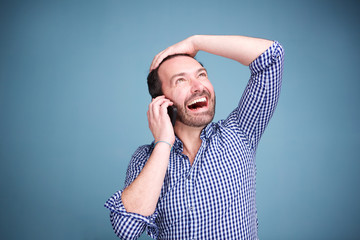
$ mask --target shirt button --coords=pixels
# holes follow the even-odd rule
[[[191,176],[189,174],[187,178],[189,180],[191,180]]]
[[[190,206],[189,210],[192,211],[193,211],[194,207],[192,206]]]

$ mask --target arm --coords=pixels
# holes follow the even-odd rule
[[[150,68],[151,70],[156,68],[166,56],[178,53],[186,53],[192,56],[196,55],[198,51],[202,51],[232,59],[241,63],[242,64],[247,66],[259,56],[267,49],[270,47],[273,41],[257,38],[248,37],[242,36],[227,36],[205,35],[194,35],[166,49],[158,54],[154,59],[152,63]]]
[[[240,131],[247,136],[250,146],[255,149],[269,121],[273,114],[278,101],[281,87],[282,79],[284,55],[284,51],[282,47],[278,42],[274,42],[270,47],[250,64],[251,75],[248,83],[241,98],[237,108],[233,111],[225,121],[225,125],[230,126],[237,126]]]
[[[136,179],[126,188],[124,190],[121,197],[125,208],[128,212],[133,212],[145,216],[149,216],[154,213],[161,191],[169,160],[171,146],[165,143],[161,142],[155,145],[155,147],[150,157]],[[167,113],[167,107],[173,104],[163,96],[155,98],[149,106],[148,114],[149,127],[153,134],[155,141],[165,141],[173,145],[175,138],[174,131]]]
[[[157,214],[155,213],[150,216],[144,216],[139,214],[128,212],[126,210],[121,199],[123,191],[118,191],[107,200],[104,206],[110,210],[110,220],[115,233],[119,238],[124,239],[138,239],[145,229],[151,237],[156,238],[158,233],[156,222],[155,222]],[[142,170],[148,159],[151,154],[152,149],[152,145],[145,145],[138,148],[133,155],[128,166],[126,173],[125,184],[125,188],[131,184],[135,180]]]
[[[110,210],[110,219],[116,235],[123,239],[137,239],[143,232],[146,227],[152,238],[157,238],[157,227],[155,221],[157,215],[155,209],[160,194],[168,164],[170,151],[170,146],[164,143],[158,143],[151,152],[151,146],[145,146],[141,147],[134,153],[127,170],[125,185],[125,189],[114,194],[104,205]],[[149,126],[155,138],[155,142],[161,140],[173,144],[175,140],[174,131],[167,112],[167,107],[173,103],[161,96],[154,99],[149,106],[148,114]]]
[[[178,53],[186,53],[194,57],[198,51],[203,51],[235,60],[244,65],[250,66],[251,72],[251,77],[247,87],[242,97],[238,107],[228,119],[229,120],[233,119],[240,128],[249,138],[252,147],[256,147],[259,140],[275,109],[280,91],[283,67],[283,50],[281,45],[272,41],[263,39],[241,36],[223,36],[201,35],[194,35],[174,45],[169,47],[156,55],[151,65],[150,70],[155,69],[166,56]]]

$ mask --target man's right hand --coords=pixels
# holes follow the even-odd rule
[[[155,140],[155,142],[160,141],[165,141],[173,145],[175,141],[175,136],[173,127],[169,116],[167,110],[168,107],[174,105],[171,101],[164,96],[160,96],[153,99],[151,103],[149,104],[149,108],[147,114],[149,126]]]

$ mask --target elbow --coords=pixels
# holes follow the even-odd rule
[[[154,214],[155,210],[155,208],[149,206],[145,206],[141,204],[137,204],[136,202],[130,203],[130,204],[123,201],[123,202],[126,212],[131,213],[135,213],[143,216],[148,217]]]
[[[277,44],[274,55],[277,59],[277,60],[281,62],[281,64],[283,64],[285,52],[284,47],[278,42],[275,43]]]
[[[110,219],[114,232],[120,239],[127,240],[135,240],[139,238],[143,232],[145,228],[145,223],[142,223],[133,219],[132,218],[120,215],[114,212],[110,212]],[[129,231],[129,226],[131,229],[131,231]]]
[[[127,194],[126,188],[121,197],[122,202],[127,213],[134,213],[147,217],[151,216],[155,211],[156,204],[151,204],[150,202],[152,201],[144,201],[144,199],[134,198]]]

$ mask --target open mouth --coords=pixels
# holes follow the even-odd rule
[[[197,110],[208,106],[207,100],[206,97],[200,97],[202,98],[198,98],[191,101],[187,106],[190,110]]]

